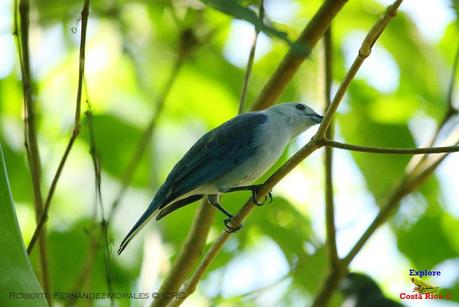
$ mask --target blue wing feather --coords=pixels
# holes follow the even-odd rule
[[[199,139],[172,170],[161,189],[154,198],[153,203],[157,202],[160,203],[159,208],[161,208],[178,197],[185,194],[202,185],[212,181],[223,175],[229,171],[235,166],[241,163],[252,156],[258,150],[257,143],[253,141],[257,131],[256,128],[267,121],[267,116],[261,113],[247,113],[238,116],[209,132]]]
[[[200,138],[174,167],[163,184],[159,189],[152,202],[122,242],[118,251],[119,255],[132,239],[153,216],[157,209],[161,209],[179,197],[195,189],[200,186],[212,181],[223,175],[252,156],[258,149],[258,144],[253,140],[257,133],[257,128],[268,120],[265,114],[257,112],[253,112],[240,115],[226,122],[220,126],[208,132]]]

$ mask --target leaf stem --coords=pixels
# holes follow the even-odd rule
[[[81,22],[82,26],[81,31],[79,57],[79,64],[78,81],[76,102],[75,117],[73,131],[63,155],[61,159],[51,184],[45,203],[43,212],[41,214],[33,235],[27,249],[28,254],[31,253],[38,237],[44,225],[47,221],[52,199],[61,174],[73,145],[79,134],[80,130],[81,105],[83,82],[85,63],[85,53],[86,39],[87,25],[89,13],[89,0],[85,0],[81,14]]]
[[[244,111],[245,100],[246,100],[248,86],[251,75],[254,62],[255,55],[257,42],[260,30],[255,27],[254,32],[254,36],[250,50],[248,61],[244,78],[243,86],[241,91],[240,98],[238,114],[242,114]],[[264,15],[265,13],[263,0],[261,0],[260,3],[258,17],[263,24]]]
[[[376,147],[372,147],[356,145],[344,143],[333,141],[327,139],[323,139],[321,143],[325,146],[330,147],[342,149],[357,152],[373,153],[384,154],[408,154],[412,155],[423,154],[433,154],[453,152],[459,152],[459,145],[448,146],[434,147],[410,148],[396,148]]]

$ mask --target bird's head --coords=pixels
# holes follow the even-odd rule
[[[301,103],[282,103],[284,104],[275,105],[268,109],[269,112],[283,120],[292,132],[292,137],[296,136],[305,131],[311,127],[322,122],[323,117],[306,105]]]

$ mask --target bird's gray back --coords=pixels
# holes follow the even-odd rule
[[[180,161],[176,164],[164,183],[160,188],[152,202],[156,208],[162,208],[170,202],[202,185],[212,181],[228,172],[254,155],[258,149],[259,143],[254,140],[262,126],[267,120],[267,116],[259,112],[252,112],[240,115],[226,122],[220,126],[210,131],[201,137],[189,150]]]

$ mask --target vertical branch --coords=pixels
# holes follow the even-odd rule
[[[61,159],[56,172],[53,178],[45,203],[44,209],[41,214],[32,238],[26,251],[30,254],[32,251],[38,237],[44,225],[47,221],[52,198],[54,194],[58,182],[63,169],[74,143],[80,132],[81,102],[85,61],[85,53],[86,39],[87,25],[89,13],[89,0],[85,0],[81,14],[81,24],[82,24],[80,41],[79,62],[78,84],[77,91],[75,115],[73,131],[67,146]]]
[[[247,93],[248,85],[250,79],[254,61],[256,49],[257,42],[260,31],[255,25],[255,29],[253,41],[251,47],[247,65],[245,74],[244,79],[243,85],[240,96],[240,100],[238,114],[242,114],[244,111],[244,107]],[[265,12],[264,9],[264,4],[263,0],[260,1],[259,13],[258,13],[260,21],[263,22]]]
[[[19,12],[20,18],[20,42],[18,45],[21,67],[24,102],[24,109],[25,145],[28,163],[31,173],[34,197],[35,213],[37,224],[43,211],[43,200],[41,190],[41,171],[39,150],[37,138],[35,111],[35,107],[33,99],[30,61],[29,38],[29,26],[30,4],[29,0],[19,0],[19,10],[14,12]],[[40,262],[42,277],[44,291],[49,293],[51,289],[48,273],[48,267],[47,244],[46,236],[43,234],[38,238],[40,243]],[[52,305],[51,297],[47,296],[48,303]],[[17,26],[17,17],[15,17],[15,23]]]
[[[330,262],[330,268],[334,268],[338,266],[339,257],[338,256],[336,242],[336,235],[334,211],[333,178],[333,147],[326,147],[324,159],[325,169],[325,208],[326,224],[327,242],[328,254]],[[324,35],[324,93],[325,103],[324,114],[331,103],[331,91],[333,76],[333,61],[332,37],[331,26]],[[333,121],[324,136],[329,139],[333,139]]]
[[[104,257],[105,275],[106,279],[107,289],[109,293],[113,293],[112,279],[111,274],[111,257],[109,244],[108,237],[108,231],[107,222],[105,218],[104,208],[101,190],[101,168],[99,156],[97,152],[96,140],[95,135],[93,117],[92,109],[89,100],[86,100],[88,108],[85,113],[87,120],[90,144],[90,152],[94,170],[95,180],[96,202],[96,206],[99,205],[100,216],[101,234],[103,240],[104,248]],[[111,307],[115,306],[114,305],[114,298],[110,296]],[[95,248],[97,245],[92,244]],[[97,219],[97,215],[93,218]]]

